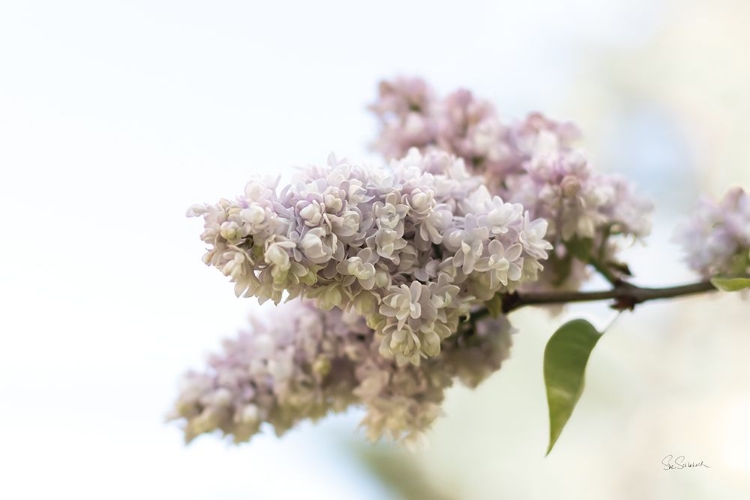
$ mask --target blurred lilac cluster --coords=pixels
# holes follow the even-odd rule
[[[701,198],[692,218],[681,225],[676,232],[676,239],[685,249],[687,262],[689,267],[707,279],[719,275],[730,276],[750,274],[750,196],[742,189],[738,187],[729,190],[719,202],[706,197]]]
[[[414,445],[440,413],[445,390],[457,380],[473,388],[498,368],[509,353],[511,326],[505,318],[480,320],[470,336],[457,336],[444,344],[442,352],[416,366],[409,364],[402,366],[379,355],[379,341],[361,316],[336,309],[322,311],[312,301],[296,300],[278,306],[264,319],[253,318],[251,328],[234,339],[225,340],[222,353],[211,356],[206,371],[187,373],[180,395],[170,417],[183,422],[187,441],[218,429],[238,442],[246,441],[261,430],[261,424],[268,423],[279,436],[302,420],[315,420],[329,413],[343,411],[355,404],[367,410],[362,425],[372,441],[384,436]]]
[[[549,225],[545,238],[554,245],[554,251],[542,277],[530,287],[578,289],[587,276],[586,259],[575,258],[570,246],[584,244],[594,257],[617,270],[618,242],[643,238],[650,233],[652,204],[637,194],[632,185],[620,176],[595,172],[583,152],[572,147],[581,134],[575,125],[553,121],[538,113],[530,114],[525,120],[514,123],[502,123],[492,103],[476,98],[469,90],[459,89],[441,99],[423,80],[415,78],[399,78],[380,83],[378,100],[370,107],[381,123],[380,135],[372,146],[387,158],[400,157],[412,146],[424,151],[446,151],[463,159],[470,171],[483,176],[490,192],[508,202],[522,204],[533,219],[543,218]]]
[[[314,298],[322,309],[338,308],[367,316],[367,325],[376,331],[382,355],[402,363],[419,364],[421,359],[439,354],[442,342],[457,330],[460,318],[469,314],[472,307],[490,299],[498,292],[514,291],[522,283],[535,280],[551,245],[543,238],[548,223],[542,219],[531,219],[520,204],[511,204],[490,195],[479,177],[468,174],[462,161],[441,151],[422,155],[414,148],[405,158],[391,163],[390,168],[366,167],[330,157],[328,166],[303,168],[293,183],[277,193],[275,186],[257,180],[249,182],[243,195],[233,201],[223,200],[213,205],[191,206],[189,214],[204,217],[203,241],[209,246],[204,261],[234,279],[236,293],[276,302],[297,297]]]
[[[441,100],[423,79],[399,77],[391,81],[382,81],[379,86],[378,100],[369,107],[381,123],[380,135],[372,145],[374,149],[382,153],[386,159],[401,158],[412,148],[446,151],[464,159],[468,168],[473,171],[486,172],[496,180],[503,180],[508,174],[521,171],[524,162],[534,155],[541,132],[546,132],[563,147],[568,147],[581,136],[578,128],[570,123],[558,123],[547,119],[539,114],[530,115],[525,122],[514,125],[505,124],[500,119],[493,105],[486,100],[478,99],[467,89],[458,89]]]

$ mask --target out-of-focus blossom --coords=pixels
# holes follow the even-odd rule
[[[750,274],[750,196],[742,189],[738,187],[729,190],[719,202],[706,197],[701,198],[692,218],[678,227],[675,238],[685,250],[687,263],[694,271],[707,278],[719,275],[729,276]]]
[[[433,113],[436,102],[432,91],[423,80],[415,78],[398,78],[391,81],[381,81],[379,88],[379,100],[369,108],[381,118],[382,126],[380,138],[374,146],[390,159],[403,157],[411,147],[421,148],[433,143],[437,139],[438,126],[436,122],[430,118]]]
[[[378,354],[380,342],[362,317],[336,309],[324,312],[311,301],[295,300],[276,307],[265,319],[253,319],[251,328],[236,338],[224,341],[222,353],[210,356],[206,370],[188,372],[170,418],[182,421],[187,441],[201,434],[219,430],[237,442],[246,441],[261,430],[261,424],[269,424],[279,436],[304,419],[315,420],[329,413],[342,411],[352,406],[362,407],[367,411],[362,423],[369,438],[375,440],[385,437],[414,444],[440,414],[445,391],[456,379],[472,388],[497,370],[509,352],[511,327],[505,318],[480,320],[474,330],[457,335],[446,341],[441,353],[416,366],[409,364],[402,366]]]
[[[277,192],[275,185],[255,180],[246,185],[245,194],[234,201],[222,200],[214,205],[193,205],[188,215],[203,216],[205,229],[202,238],[209,248],[203,260],[234,280],[236,293],[279,302],[286,296],[314,298],[322,309],[338,308],[364,315],[381,340],[380,353],[403,364],[439,354],[442,341],[456,331],[461,317],[468,315],[471,307],[535,279],[551,246],[544,238],[547,222],[542,219],[532,220],[519,203],[511,204],[489,193],[479,177],[468,174],[461,160],[439,151],[423,155],[413,148],[404,159],[392,162],[389,168],[368,168],[331,157],[327,166],[303,169],[292,184]]]
[[[377,116],[381,124],[381,133],[372,146],[388,159],[401,158],[414,146],[423,151],[438,149],[463,158],[470,170],[486,170],[501,171],[512,166],[514,162],[513,152],[508,146],[511,130],[500,122],[491,103],[476,99],[470,91],[463,89],[455,91],[444,99],[437,99],[431,88],[420,78],[398,78],[392,81],[381,81],[378,100],[369,107]]]

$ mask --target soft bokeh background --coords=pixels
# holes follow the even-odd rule
[[[750,4],[742,0],[472,1],[457,3],[385,1],[369,3],[323,0],[315,2],[77,1],[12,1],[0,3],[0,348],[0,498],[363,499],[510,499],[750,498],[750,313],[747,302],[729,296],[646,304],[635,313],[622,315],[596,348],[589,367],[587,392],[552,454],[544,460],[547,424],[541,365],[544,344],[558,324],[582,313],[601,326],[612,318],[604,305],[580,306],[553,320],[539,310],[523,310],[512,317],[518,329],[512,360],[476,391],[453,390],[431,437],[431,449],[411,455],[387,447],[364,447],[354,413],[301,427],[280,440],[267,434],[240,448],[206,437],[185,448],[178,428],[162,423],[181,373],[245,323],[249,300],[237,300],[222,275],[201,265],[200,223],[182,216],[190,203],[235,195],[253,172],[284,172],[289,166],[324,161],[328,153],[365,158],[376,124],[363,108],[374,98],[377,79],[401,73],[423,75],[443,93],[463,85],[489,97],[509,119],[534,110],[577,121],[586,133],[588,151],[601,168],[630,175],[657,203],[657,219],[650,245],[627,253],[640,284],[655,285],[690,281],[669,238],[674,222],[689,211],[699,190],[720,196],[729,185],[750,186],[747,140],[750,130]],[[705,461],[711,469],[663,471],[660,462],[667,453]]]

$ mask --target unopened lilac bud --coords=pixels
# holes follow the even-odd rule
[[[256,423],[259,419],[259,414],[258,407],[254,404],[249,404],[244,407],[241,412],[241,422],[246,423]]]
[[[322,356],[318,356],[313,363],[312,368],[314,373],[322,377],[324,377],[330,372],[331,368],[331,361],[328,357]]]
[[[240,238],[240,226],[236,222],[228,221],[221,224],[220,235],[228,241],[233,242]]]
[[[581,186],[580,181],[574,176],[569,175],[564,177],[561,183],[561,189],[563,197],[567,198],[571,198],[575,197],[580,190]]]

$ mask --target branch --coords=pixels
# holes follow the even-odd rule
[[[579,291],[557,291],[519,292],[507,293],[502,296],[502,312],[506,314],[517,309],[531,305],[548,305],[608,300],[614,300],[612,307],[617,310],[631,310],[638,304],[653,300],[672,298],[715,291],[717,289],[707,280],[690,284],[663,288],[649,288],[636,286],[625,282],[619,282],[612,290],[583,292]],[[490,313],[485,307],[472,313],[472,317],[482,318]]]

